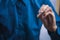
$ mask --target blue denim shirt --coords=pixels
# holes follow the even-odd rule
[[[38,11],[40,7],[44,4],[51,6],[54,12],[56,17],[56,21],[60,21],[60,19],[58,18],[60,18],[56,13],[56,12],[53,7],[50,1],[48,0],[1,0],[0,3],[0,40],[39,40],[39,36],[42,23],[40,19],[37,18]],[[60,35],[59,33],[60,33],[60,29],[59,28],[59,32],[57,30],[57,34],[55,34],[56,35],[58,34],[59,35]],[[51,35],[52,34],[51,33],[51,32],[49,32],[49,33],[51,36],[52,37],[56,37]],[[59,24],[59,23],[58,22],[58,24]],[[55,33],[52,33],[53,34]]]

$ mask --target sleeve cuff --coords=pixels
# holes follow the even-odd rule
[[[60,40],[60,28],[58,26],[55,32],[52,32],[48,31],[49,36],[50,34],[51,39],[55,40],[57,40],[55,39]]]

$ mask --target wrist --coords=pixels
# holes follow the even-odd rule
[[[56,32],[57,26],[55,25],[53,29],[53,32]]]
[[[57,26],[55,25],[53,26],[51,26],[53,27],[48,30],[51,32],[56,32]]]

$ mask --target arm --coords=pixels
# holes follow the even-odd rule
[[[52,40],[60,40],[60,24],[59,26],[60,22],[56,22],[57,26],[57,28],[55,32],[52,32],[48,31],[49,35],[51,36]]]
[[[60,33],[59,32],[60,32],[60,29],[58,25],[59,23],[55,23],[60,20],[57,14],[56,14],[56,12],[50,1],[50,0],[45,0],[43,3],[43,4],[46,4],[42,6],[39,12],[40,14],[38,14],[38,16],[42,21],[45,26],[47,28],[47,30],[50,30],[48,32],[50,35],[52,39],[52,40],[60,40]],[[47,17],[49,17],[47,14],[49,14],[50,15],[51,14],[51,16],[50,17],[52,17],[53,21],[55,21],[55,22],[51,22],[52,20],[50,20],[51,23],[51,25],[49,25],[50,23],[49,23],[49,20],[48,20],[49,18],[47,18]],[[52,10],[49,8],[48,7],[51,7],[52,8]],[[46,8],[46,10],[43,11],[42,9],[45,9]],[[47,10],[47,8],[50,9],[50,11],[49,10]],[[56,25],[56,26],[51,26],[51,25]],[[54,14],[55,14],[55,17],[54,17]],[[46,10],[48,11],[47,13]],[[47,17],[45,15],[47,15]],[[57,28],[55,28],[57,26]],[[49,6],[46,6],[49,5]],[[52,12],[53,9],[53,12]],[[44,8],[44,7],[46,7]],[[55,12],[53,13],[53,12]],[[45,11],[45,12],[44,11]],[[43,12],[44,12],[44,13]],[[46,19],[47,18],[47,19]],[[56,19],[55,18],[56,18]],[[54,29],[55,28],[55,29]],[[52,30],[51,30],[52,29]],[[53,31],[54,30],[54,31]]]
[[[54,12],[56,18],[56,22],[57,28],[55,32],[52,32],[48,31],[49,35],[51,36],[52,40],[60,40],[60,28],[59,23],[60,25],[59,21],[60,23],[59,19],[60,21],[59,17],[54,9],[54,8],[51,3],[50,0],[46,0],[46,2],[44,2],[44,4],[49,5],[52,9]]]

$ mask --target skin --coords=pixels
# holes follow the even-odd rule
[[[40,9],[39,10],[39,14],[37,16],[40,20],[41,18],[41,20],[43,23],[46,29],[50,31],[51,32],[55,32],[57,28],[56,23],[56,21],[55,16],[51,8],[52,7],[50,7],[47,5],[42,5]]]

